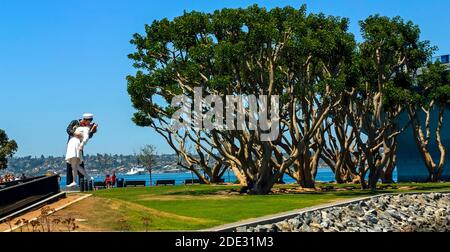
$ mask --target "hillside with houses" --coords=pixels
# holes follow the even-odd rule
[[[7,170],[6,168],[3,172],[19,175],[23,173],[29,176],[35,176],[44,174],[48,172],[55,172],[63,174],[65,173],[66,166],[64,157],[42,156],[35,156],[15,157],[10,159]],[[141,165],[135,155],[101,154],[95,155],[86,155],[85,158],[86,166],[93,175],[100,175],[114,171],[117,173],[125,173],[133,167],[139,167]],[[182,170],[177,164],[177,159],[176,155],[169,154],[155,155],[155,164],[153,170],[155,172],[176,172]]]

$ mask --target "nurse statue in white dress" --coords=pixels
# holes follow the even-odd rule
[[[85,169],[81,165],[83,161],[83,148],[87,143],[89,139],[89,134],[91,130],[90,124],[80,124],[76,129],[73,135],[70,139],[68,143],[67,148],[65,159],[67,163],[71,164],[72,167],[73,181],[71,184],[67,185],[67,187],[72,187],[77,186],[76,179],[78,172],[82,174],[85,178],[89,178],[87,173]]]

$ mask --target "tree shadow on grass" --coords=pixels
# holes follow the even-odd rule
[[[186,195],[195,196],[214,195],[218,195],[218,192],[224,192],[222,191],[231,192],[235,192],[239,193],[239,190],[241,189],[227,188],[204,188],[206,189],[196,190],[176,191],[166,193],[163,195]]]
[[[282,197],[288,195],[292,195],[305,196],[307,195],[312,197],[316,196],[320,198],[323,197],[332,197],[330,198],[337,197],[335,198],[344,197],[342,198],[349,197],[355,197],[370,196],[386,192],[384,191],[376,191],[374,192],[369,190],[347,191],[329,191],[325,192],[319,191],[311,192],[279,193],[273,194],[273,193],[265,195],[252,195],[244,193],[239,193],[239,189],[229,189],[225,190],[205,190],[197,191],[199,190],[191,191],[183,191],[173,192],[165,194],[166,195],[179,196],[183,195],[196,196],[210,196],[214,195],[215,196],[219,195],[230,196],[259,196]],[[223,192],[225,193],[218,193]]]
[[[329,195],[333,197],[358,197],[371,196],[386,193],[398,193],[420,191],[425,191],[450,190],[450,186],[440,185],[434,185],[421,186],[420,184],[411,186],[411,188],[401,189],[410,185],[396,184],[386,184],[379,185],[375,191],[368,189],[360,189],[358,185],[338,185],[328,184],[325,186],[318,187],[316,191],[288,191],[290,189],[295,189],[295,186],[280,188],[281,190],[274,193],[267,194],[272,196],[283,195],[323,195],[321,196]],[[162,193],[162,195],[169,195],[178,196],[182,195],[197,196],[221,195],[226,196],[246,196],[250,194],[240,193],[241,189],[240,187],[231,187],[225,188],[213,187],[209,188],[205,188],[186,188],[186,190],[169,191],[166,193]],[[282,190],[287,188],[288,190]]]

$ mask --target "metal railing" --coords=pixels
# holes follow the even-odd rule
[[[59,175],[51,175],[53,176],[36,177],[38,178],[28,179],[24,182],[20,182],[20,181],[6,185],[4,188],[0,189],[0,218],[5,216],[20,209],[28,206],[60,192],[59,181]]]

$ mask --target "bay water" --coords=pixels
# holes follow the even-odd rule
[[[197,179],[196,175],[191,172],[181,172],[177,173],[152,173],[152,185],[155,185],[157,180],[175,180],[175,185],[180,185],[184,184],[185,180],[193,179]],[[316,181],[321,182],[335,182],[334,174],[330,168],[319,168],[316,177]],[[134,175],[120,174],[116,174],[116,178],[122,178],[126,181],[146,181],[146,186],[150,186],[150,177],[148,173],[146,174]],[[226,171],[222,178],[227,182],[225,183],[232,183],[236,182],[236,176],[231,172]],[[282,180],[286,183],[296,183],[294,179],[285,174]],[[95,181],[105,181],[105,175],[97,175],[93,177]],[[65,188],[66,182],[66,176],[62,175],[60,183],[61,188]],[[397,173],[395,169],[393,176],[394,181],[397,181]]]

